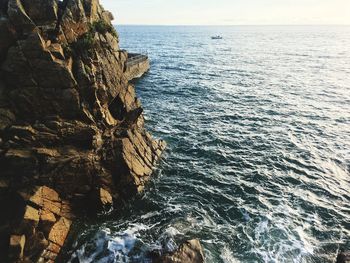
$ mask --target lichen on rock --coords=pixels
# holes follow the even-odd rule
[[[74,220],[88,212],[109,209],[116,201],[126,199],[143,190],[165,146],[163,141],[154,140],[144,127],[143,109],[135,94],[134,88],[128,81],[124,71],[128,53],[119,49],[118,36],[111,23],[112,15],[101,6],[97,0],[58,1],[54,0],[0,0],[0,192],[0,209],[7,213],[0,213],[0,261],[54,262],[64,243]]]

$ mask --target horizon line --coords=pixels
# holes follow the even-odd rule
[[[207,26],[207,27],[211,26],[215,27],[216,26],[223,26],[221,27],[228,26],[226,27],[235,26],[350,26],[350,24],[129,24],[125,23],[121,24],[113,23],[113,25],[118,26]]]

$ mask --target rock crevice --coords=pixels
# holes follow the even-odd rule
[[[129,83],[125,71],[128,53],[119,49],[118,35],[111,24],[113,16],[101,6],[97,0],[58,1],[54,0],[0,0],[0,187],[0,210],[5,212],[0,214],[0,262],[54,262],[64,244],[73,220],[91,211],[95,212],[110,208],[117,200],[126,200],[136,193],[142,191],[166,144],[162,141],[154,140],[144,127],[143,109],[140,102],[136,97],[134,87]]]

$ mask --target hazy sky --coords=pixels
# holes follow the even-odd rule
[[[100,0],[104,7],[112,12],[115,17],[114,24],[146,24],[167,25],[171,24],[176,25],[230,25],[289,24],[350,24],[350,0]]]

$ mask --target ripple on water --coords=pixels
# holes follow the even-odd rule
[[[350,106],[349,71],[350,73],[350,27],[120,27],[122,46],[132,51],[147,49],[152,62],[151,71],[137,83],[137,92],[143,103],[148,127],[152,133],[168,141],[168,148],[157,174],[150,183],[146,192],[112,214],[85,228],[71,251],[66,253],[73,263],[76,257],[82,262],[150,262],[150,252],[172,251],[184,239],[201,238],[209,263],[292,262],[332,262],[339,248],[350,249]],[[225,37],[222,41],[212,41],[209,36],[219,32]]]

